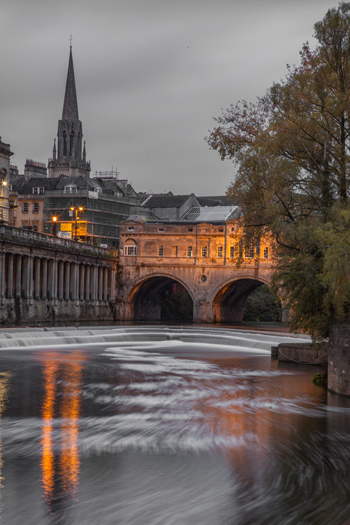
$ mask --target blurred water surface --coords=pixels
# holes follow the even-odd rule
[[[72,344],[2,351],[0,363],[0,523],[7,525],[76,525],[260,525],[341,525],[350,519],[350,401],[312,385],[311,378],[320,368],[272,362],[261,337],[261,349],[256,341],[223,348],[204,333],[207,342],[173,340],[169,335],[166,340],[128,340],[91,345]]]

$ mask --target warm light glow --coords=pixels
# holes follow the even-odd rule
[[[7,182],[5,179],[3,182],[2,180],[2,185],[5,186],[7,186]]]
[[[43,492],[48,505],[50,506],[54,497],[56,478],[61,480],[60,488],[63,500],[68,495],[74,498],[79,483],[80,461],[78,442],[80,408],[81,402],[81,387],[82,373],[85,357],[82,353],[78,352],[70,355],[55,353],[49,353],[41,354],[39,359],[43,362],[44,396],[42,411],[43,422],[41,439],[42,451],[41,463]],[[57,464],[54,454],[54,427],[55,403],[60,403],[60,407],[56,407],[62,419],[61,426],[61,454]],[[58,379],[62,379],[63,388],[62,397],[58,397],[56,387]]]
[[[70,208],[73,212],[75,208],[73,207]]]
[[[79,207],[79,211],[83,211],[83,207]]]
[[[55,216],[53,216],[52,219],[53,222],[56,222],[57,221],[57,217]]]

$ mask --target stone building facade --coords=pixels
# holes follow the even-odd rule
[[[119,262],[121,274],[118,284],[118,294],[121,300],[119,316],[125,320],[148,320],[159,321],[161,313],[161,294],[176,282],[186,289],[193,302],[193,321],[198,322],[234,322],[242,320],[244,302],[252,291],[263,284],[271,285],[273,266],[270,238],[263,238],[255,245],[245,245],[243,231],[241,225],[239,207],[225,207],[210,208],[193,208],[182,221],[157,221],[145,220],[140,217],[131,217],[121,225],[121,233]],[[203,215],[212,220],[201,221]],[[198,220],[190,218],[196,215]]]

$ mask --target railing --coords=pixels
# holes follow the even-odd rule
[[[46,234],[2,224],[0,227],[0,239],[13,240],[14,242],[29,241],[42,244],[47,246],[60,248],[75,251],[82,251],[87,252],[90,254],[104,257],[108,257],[110,253],[110,249],[103,248],[85,243],[78,242],[73,240],[56,237],[52,235]]]

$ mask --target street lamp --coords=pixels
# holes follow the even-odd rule
[[[77,236],[78,226],[78,222],[77,222],[79,218],[78,215],[78,211],[82,211],[85,209],[81,206],[77,207],[71,207],[70,209],[74,214],[75,221],[74,228],[75,232],[74,239],[77,240],[78,234]]]
[[[53,223],[52,228],[52,232],[53,236],[57,237],[57,221],[58,217],[56,216],[52,216],[52,221]]]

